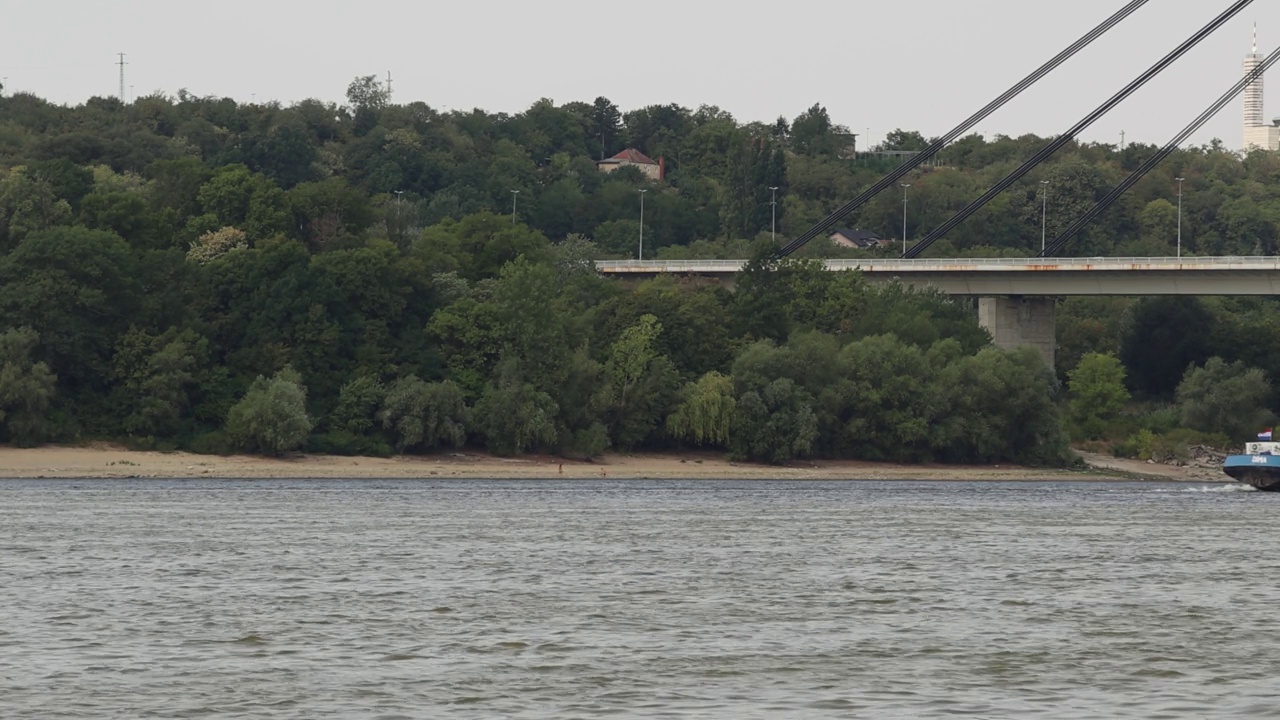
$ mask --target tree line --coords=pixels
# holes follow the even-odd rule
[[[1061,306],[1058,377],[1024,353],[996,351],[965,304],[926,292],[869,285],[856,275],[823,273],[804,260],[775,263],[765,243],[776,211],[781,236],[796,234],[878,178],[892,160],[853,151],[852,136],[818,104],[789,120],[744,124],[715,107],[649,106],[624,113],[605,98],[559,105],[545,99],[516,115],[436,110],[423,103],[395,104],[375,78],[359,78],[349,88],[348,103],[247,104],[186,93],[58,106],[26,93],[0,98],[0,440],[23,443],[109,437],[144,446],[230,451],[420,452],[471,443],[509,454],[538,450],[593,457],[607,449],[722,447],[739,457],[779,462],[798,457],[968,461],[1064,462],[1067,437],[1227,429],[1171,412],[1189,367],[1207,370],[1212,359],[1265,382],[1248,386],[1257,410],[1270,407],[1277,368],[1268,347],[1280,339],[1272,300],[1071,300]],[[1272,253],[1280,220],[1274,181],[1280,167],[1271,153],[1238,156],[1215,144],[1180,152],[1079,239],[1083,254],[1167,254],[1172,238],[1171,177],[1186,177],[1183,221],[1186,252]],[[1035,149],[1040,138],[971,137],[956,143],[912,181],[908,234],[926,231]],[[1065,223],[1155,148],[1075,144],[1040,171],[1049,182],[1048,224]],[[1017,255],[1038,248],[1042,187],[1037,177],[1002,199],[931,252]],[[733,290],[663,278],[629,287],[597,276],[592,260],[632,256],[639,233],[639,190],[645,190],[646,257],[755,257]],[[1072,410],[1070,374],[1091,354],[1121,361],[1124,409],[1088,417]],[[629,169],[601,174],[594,162],[629,146],[665,160],[669,173],[660,183]],[[846,224],[900,234],[901,197],[878,198]],[[928,142],[918,132],[894,131],[876,150],[915,150]],[[857,254],[816,242],[805,255]]]

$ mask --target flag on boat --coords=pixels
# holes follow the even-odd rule
[[[1268,429],[1263,432],[1258,434],[1259,441],[1271,441],[1273,437],[1273,429]]]

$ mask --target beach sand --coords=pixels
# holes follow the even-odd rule
[[[72,447],[52,446],[30,449],[0,447],[0,478],[295,478],[300,479],[353,478],[600,479],[910,480],[999,481],[1096,481],[1141,479],[1192,482],[1228,482],[1222,474],[1206,468],[1180,468],[1085,454],[1093,469],[1088,471],[1029,468],[1005,465],[979,466],[908,465],[843,461],[813,461],[774,466],[730,462],[722,453],[648,454],[610,454],[594,462],[573,461],[547,456],[500,458],[477,452],[448,452],[437,455],[379,458],[297,455],[277,459],[252,456],[210,456],[176,452],[133,451],[106,444]]]

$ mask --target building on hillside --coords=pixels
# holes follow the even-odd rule
[[[1264,122],[1264,79],[1261,74],[1247,86],[1244,93],[1244,124],[1243,147],[1246,152],[1259,149],[1273,151],[1280,151],[1280,118],[1275,119],[1270,126]],[[1262,65],[1265,58],[1258,50],[1257,41],[1257,30],[1255,24],[1252,53],[1246,55],[1244,63],[1244,76],[1248,77]]]
[[[839,229],[829,236],[832,243],[838,246],[857,249],[873,249],[887,246],[891,242],[882,238],[874,232],[854,229]]]
[[[600,171],[608,173],[625,166],[635,166],[647,177],[652,180],[659,181],[663,180],[665,176],[665,159],[661,158],[656,162],[639,151],[633,148],[629,148],[608,159],[597,162],[597,166]]]

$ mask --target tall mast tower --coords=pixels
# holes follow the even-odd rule
[[[1243,148],[1245,152],[1259,149],[1273,151],[1280,151],[1280,119],[1275,120],[1271,125],[1266,124],[1264,117],[1264,80],[1262,75],[1259,75],[1247,86],[1244,93],[1243,138]],[[1252,52],[1245,57],[1244,64],[1245,77],[1249,77],[1264,63],[1264,56],[1258,52],[1257,28],[1255,23],[1253,37]]]
[[[127,103],[127,99],[125,91],[125,65],[127,64],[125,60],[126,54],[124,53],[118,53],[119,61],[118,60],[119,69],[119,96],[121,103]]]
[[[1244,93],[1244,126],[1248,128],[1264,126],[1264,77],[1260,76],[1247,86]],[[1245,57],[1244,64],[1244,74],[1247,76],[1261,66],[1264,60],[1263,55],[1259,54],[1257,39],[1257,28],[1254,24],[1252,52]]]

